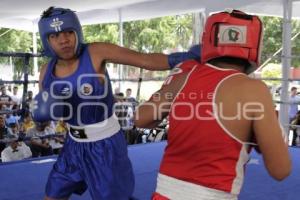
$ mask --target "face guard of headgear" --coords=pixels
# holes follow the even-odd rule
[[[234,10],[230,12],[223,12],[211,15],[207,20],[204,31],[202,39],[201,63],[205,63],[213,59],[220,57],[233,57],[245,59],[249,62],[250,66],[246,70],[247,75],[252,72],[258,68],[260,60],[261,49],[263,34],[263,29],[261,20],[256,16],[248,15],[240,11]]]
[[[53,57],[57,57],[57,55],[54,51],[49,43],[48,38],[50,34],[55,34],[60,32],[69,31],[74,31],[76,37],[75,54],[78,56],[81,52],[82,47],[83,43],[83,37],[81,25],[77,16],[73,11],[69,9],[51,7],[44,11],[38,23],[39,31],[42,42],[44,49],[44,53],[46,56]]]

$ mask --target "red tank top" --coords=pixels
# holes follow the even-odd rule
[[[214,114],[214,103],[215,93],[219,85],[227,78],[241,73],[235,70],[227,69],[222,69],[208,64],[202,65],[194,61],[190,61],[183,63],[180,67],[180,71],[189,73],[186,83],[181,89],[172,104],[169,116],[169,125],[168,142],[160,169],[160,173],[184,181],[234,194],[238,194],[242,185],[244,174],[244,167],[249,158],[248,155],[249,151],[248,145],[243,143],[237,139],[219,123],[218,118]]]

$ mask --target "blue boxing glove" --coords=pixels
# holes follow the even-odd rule
[[[191,60],[192,59],[200,62],[201,46],[198,44],[193,46],[186,52],[178,52],[172,53],[169,55],[168,56],[168,62],[171,69],[175,67],[178,64],[182,62],[187,60]]]
[[[64,108],[65,106],[63,100],[59,98],[55,98],[47,91],[41,91],[34,97],[34,101],[30,104],[30,110],[32,114],[33,121],[38,122],[44,122],[54,120],[58,120],[64,117]]]

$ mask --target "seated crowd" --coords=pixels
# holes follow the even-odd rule
[[[5,86],[1,86],[0,105],[0,144],[1,162],[6,162],[51,155],[58,154],[63,146],[65,137],[68,132],[67,124],[63,121],[34,122],[29,108],[30,103],[33,101],[33,95],[32,91],[28,91],[25,101],[23,102],[21,97],[18,96],[17,91],[17,87],[13,87],[13,92],[7,91]],[[120,126],[124,131],[128,144],[133,144],[158,141],[162,139],[162,134],[165,134],[164,128],[160,128],[151,130],[141,129],[136,128],[133,123],[133,114],[138,103],[138,101],[133,97],[131,97],[131,89],[126,89],[126,96],[120,92],[115,93],[115,111],[117,118],[118,116]],[[25,105],[25,110],[21,107]],[[17,112],[22,110],[24,112]]]
[[[0,86],[1,91],[0,100],[0,152],[1,157],[0,162],[5,162],[14,161],[43,156],[58,154],[63,146],[65,137],[68,132],[67,124],[63,121],[34,122],[32,119],[29,107],[30,104],[33,100],[33,92],[28,90],[24,103],[18,93],[18,86],[13,87],[13,91],[7,91],[5,86]],[[142,129],[134,127],[133,116],[135,109],[139,102],[133,97],[131,97],[131,90],[129,87],[126,91],[126,96],[122,93],[118,91],[115,91],[115,113],[119,120],[120,127],[124,130],[125,137],[128,144],[133,144],[151,142],[155,142],[167,139],[168,125],[168,119],[164,120],[156,129]],[[292,146],[299,146],[300,142],[299,126],[300,122],[300,114],[298,113],[294,121],[291,122],[291,130],[293,131]],[[15,112],[21,110],[22,102],[25,107],[26,112]]]
[[[20,160],[33,157],[46,156],[54,154],[58,154],[63,145],[65,136],[68,130],[65,123],[61,121],[56,122],[52,121],[44,122],[45,123],[34,122],[29,111],[29,105],[33,98],[33,93],[29,90],[25,101],[25,108],[21,113],[21,104],[22,102],[21,97],[17,96],[17,87],[13,87],[13,93],[9,94],[6,90],[6,86],[1,86],[0,105],[0,143],[1,161],[6,162]]]
[[[43,156],[48,156],[54,154],[58,154],[63,145],[65,136],[68,130],[64,122],[60,121],[56,122],[50,121],[41,123],[32,121],[30,113],[25,113],[24,117],[17,121],[17,123],[7,123],[5,114],[0,114],[0,144],[1,158],[2,162],[7,162],[11,161],[20,160],[27,158]]]

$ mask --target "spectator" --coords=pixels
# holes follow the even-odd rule
[[[7,127],[5,123],[5,117],[4,115],[0,115],[0,152],[2,152],[6,146],[6,140],[13,135],[13,134],[10,128]]]
[[[118,116],[119,123],[121,127],[123,130],[127,130],[132,129],[133,119],[133,111],[131,105],[131,103],[127,103],[125,100],[124,95],[123,93],[119,93],[115,95],[115,102],[116,100],[115,107],[115,111],[117,118]]]
[[[7,88],[9,95],[12,94],[12,89],[11,85],[8,85]]]
[[[18,93],[18,87],[16,86],[13,87],[13,92],[11,96],[12,100],[12,102],[16,105],[20,106],[21,102],[21,98],[19,94]]]
[[[114,94],[116,95],[120,93],[120,88],[118,87],[117,86],[114,90]]]
[[[28,91],[27,93],[27,97],[25,101],[25,105],[27,106],[24,108],[29,110],[30,106],[30,105],[33,101],[33,92],[32,91]]]
[[[126,91],[126,101],[132,104],[132,108],[133,112],[134,112],[137,105],[138,105],[138,101],[133,97],[131,96],[132,94],[132,89],[130,88],[129,87]]]
[[[44,156],[52,155],[53,154],[53,150],[49,142],[49,138],[45,138],[45,136],[53,135],[55,134],[53,129],[49,128],[49,126],[50,122],[45,122],[41,123],[39,122],[35,122],[35,126],[34,127],[29,129],[27,133],[27,137],[31,137],[31,139],[29,143],[30,148],[32,152],[32,155],[33,157]]]
[[[299,136],[300,138],[300,111],[298,111],[295,118],[291,123],[292,127],[291,125],[292,132],[293,130],[292,142],[292,146],[296,146],[300,145]]]
[[[11,141],[8,147],[5,148],[1,153],[1,158],[2,162],[7,162],[21,160],[32,157],[32,153],[29,147],[23,142],[16,139],[12,141]]]
[[[21,127],[22,125],[22,131],[25,133],[27,133],[30,128],[34,127],[34,123],[31,116],[30,112],[26,112],[24,116],[24,117]]]
[[[115,107],[114,106],[116,115],[118,118],[119,123],[121,127],[124,132],[126,140],[128,144],[133,144],[135,139],[135,133],[133,129],[133,110],[132,105],[130,102],[126,102],[123,93],[119,93],[115,95],[115,102],[116,100]]]
[[[64,134],[64,135],[68,132],[68,128],[66,123],[62,120],[58,120],[60,121],[57,121],[57,123],[55,127],[55,133],[60,134]]]
[[[10,106],[13,104],[12,99],[9,95],[6,94],[6,87],[4,86],[2,86],[1,89],[0,101],[0,105],[2,109],[2,110],[6,108],[9,108],[10,110]]]
[[[11,130],[11,134],[13,134],[9,136],[9,146],[4,149],[1,154],[2,162],[6,162],[20,160],[31,157],[32,155],[32,153],[29,147],[22,141],[20,141],[20,135],[18,126],[16,123],[12,123],[8,125]]]
[[[59,120],[56,125],[55,128],[55,136],[51,139],[50,140],[50,144],[53,150],[54,154],[59,154],[60,151],[63,146],[66,135],[68,133],[68,129],[67,125],[63,120]]]
[[[19,127],[19,118],[20,120],[19,116],[14,115],[11,113],[7,113],[6,116],[5,123],[8,125],[14,123],[12,124],[17,124]]]
[[[16,123],[12,123],[8,124],[8,126],[9,127],[11,131],[11,135],[15,138],[19,138],[19,125]]]
[[[298,111],[298,105],[300,101],[300,97],[298,96],[297,95],[297,89],[296,87],[292,87],[291,90],[290,99],[289,116],[289,122],[291,123],[295,118]]]

